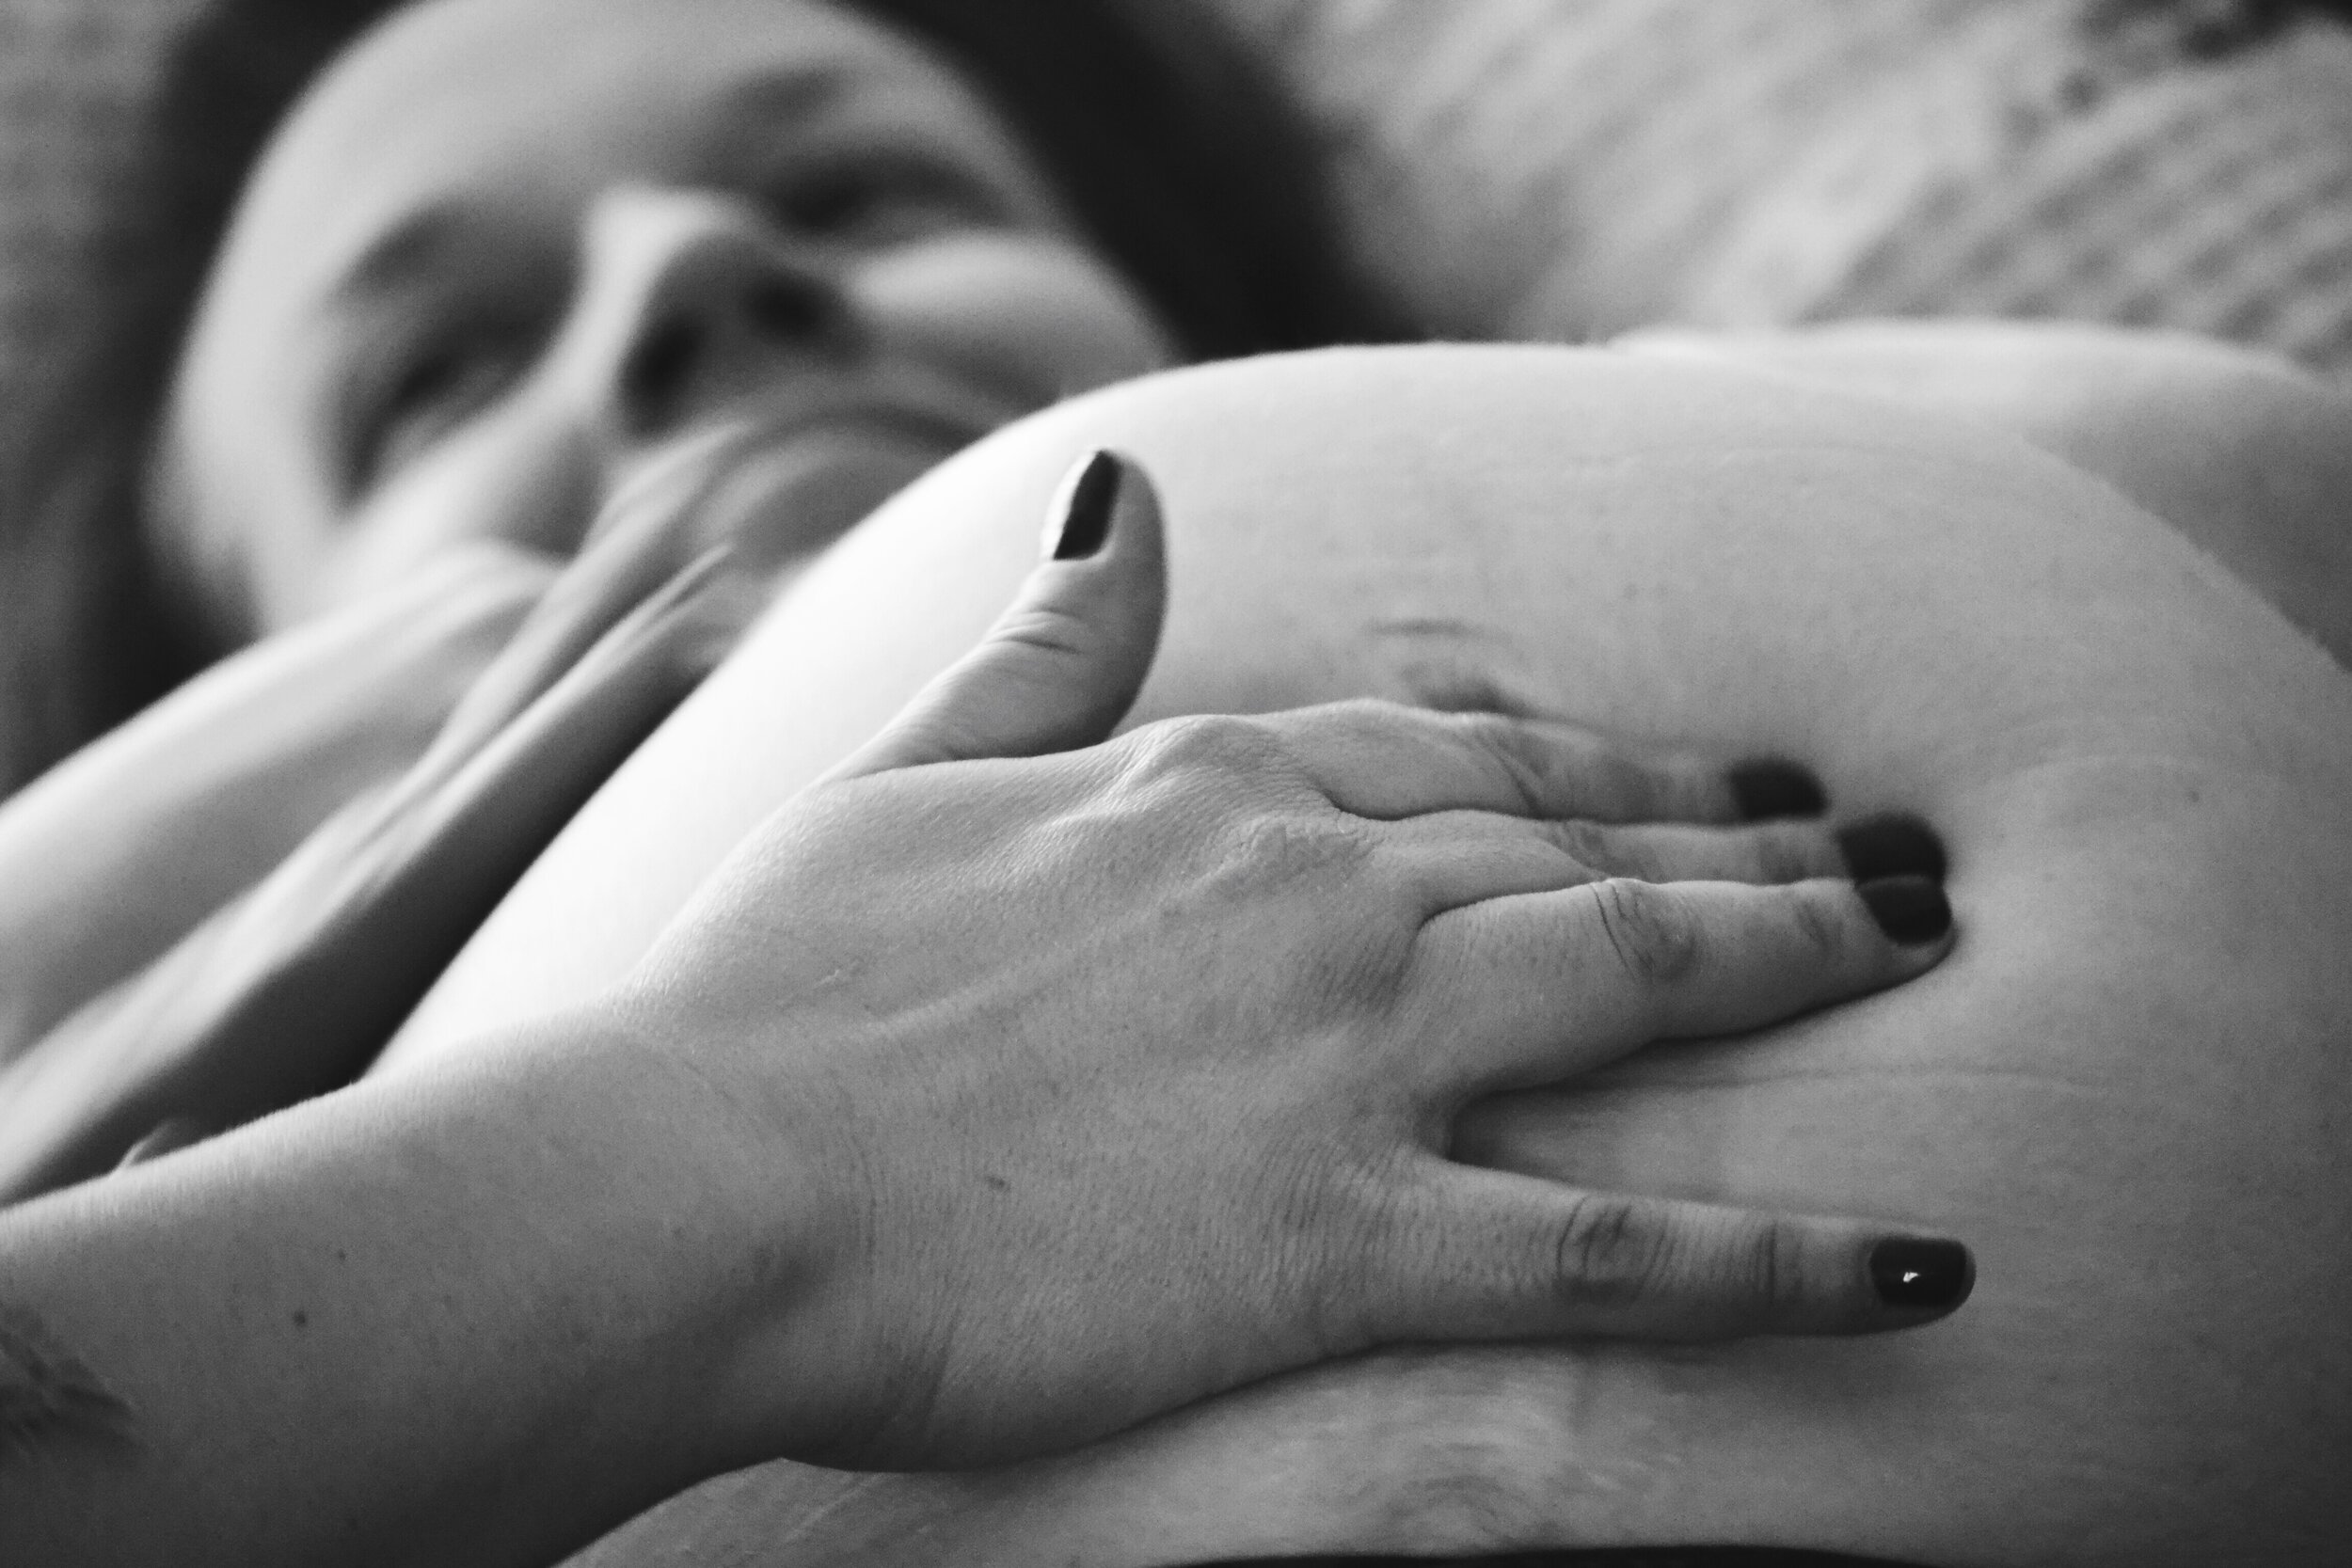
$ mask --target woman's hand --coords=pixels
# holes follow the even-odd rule
[[[1101,745],[1152,660],[1163,589],[1157,514],[1142,477],[1104,457],[1073,484],[1058,551],[992,636],[835,776],[787,803],[604,1003],[543,1022],[433,1069],[374,1078],[110,1178],[0,1211],[0,1533],[46,1561],[546,1561],[699,1478],[778,1454],[861,1466],[991,1464],[1075,1444],[1256,1377],[1397,1339],[1859,1332],[1927,1322],[1966,1295],[1966,1251],[1853,1220],[1760,1214],[1571,1188],[1449,1163],[1449,1119],[1476,1095],[1570,1076],[1661,1037],[1734,1032],[1918,974],[1945,951],[1949,914],[1929,880],[1841,881],[1839,847],[1816,824],[1735,825],[1737,787],[1708,766],[1630,758],[1565,726],[1363,705],[1150,726]],[[564,689],[559,681],[442,783],[480,771]],[[355,981],[370,958],[329,923],[322,979]],[[419,822],[469,818],[460,788]]]
[[[221,662],[0,804],[0,1064],[13,1059],[84,1004],[158,957],[225,902],[250,886],[355,794],[381,785],[417,759],[451,709],[544,592],[552,569],[517,552],[484,550],[452,558],[378,597],[252,646]]]
[[[1864,1332],[1920,1323],[1959,1305],[1971,1280],[1963,1249],[1891,1236],[1867,1221],[1769,1214],[1570,1188],[1449,1163],[1451,1119],[1477,1096],[1574,1077],[1659,1039],[1734,1034],[1919,974],[1948,948],[1949,914],[1934,883],[1915,877],[1854,887],[1830,832],[1810,822],[1739,825],[1734,784],[1715,767],[1629,757],[1567,726],[1365,705],[1155,724],[1100,746],[1149,667],[1163,585],[1157,515],[1143,477],[1102,456],[1074,477],[1070,533],[1108,545],[1044,566],[986,642],[833,778],[788,802],[703,891],[608,1012],[651,1053],[704,1087],[752,1212],[772,1193],[774,1312],[736,1382],[758,1450],[860,1468],[993,1464],[1073,1445],[1253,1378],[1392,1341]]]
[[[0,1073],[0,1204],[244,1122],[347,1082],[359,1071],[492,907],[572,814],[731,644],[749,600],[730,592],[715,557],[672,571],[712,449],[687,450],[615,500],[584,555],[548,584],[546,565],[489,548],[396,591],[350,626],[421,642],[441,674],[465,652],[463,696],[440,695],[438,730],[398,777],[346,800],[255,884],[211,911],[163,955],[79,1006]],[[264,644],[228,675],[241,704],[226,712],[215,689],[158,712],[111,741],[105,773],[135,780],[129,760],[168,768],[162,747],[183,729],[236,759],[126,829],[146,852],[79,886],[92,920],[146,906],[151,878],[171,890],[173,865],[211,851],[224,814],[310,800],[349,770],[301,751],[300,736],[270,704],[333,708],[324,692],[359,709],[338,718],[356,740],[370,719],[398,728],[401,713],[366,706],[373,693],[329,667],[374,653],[341,625]],[[79,791],[86,840],[127,831],[105,815],[123,791],[91,787]],[[509,633],[487,661],[471,645],[491,629]],[[391,612],[430,622],[423,637]]]

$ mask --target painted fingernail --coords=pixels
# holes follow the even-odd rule
[[[1974,1289],[1975,1268],[1970,1249],[1956,1242],[1900,1236],[1878,1242],[1868,1255],[1868,1269],[1874,1290],[1883,1306],[1899,1309],[1949,1311],[1966,1301]]]
[[[1106,541],[1124,473],[1121,460],[1108,450],[1097,450],[1080,461],[1064,480],[1047,529],[1046,548],[1052,561],[1088,560],[1098,552]]]
[[[1865,819],[1837,832],[1836,838],[1852,879],[1861,883],[1890,878],[1924,878],[1941,881],[1947,874],[1947,855],[1939,836],[1917,817],[1893,813]]]
[[[1893,942],[1908,945],[1925,944],[1941,939],[1952,927],[1952,913],[1944,890],[1935,882],[1924,877],[1894,877],[1860,883],[1857,890],[1882,931]]]
[[[1828,809],[1826,791],[1814,772],[1795,763],[1774,758],[1757,758],[1737,765],[1726,775],[1739,811],[1745,821],[1817,816]]]

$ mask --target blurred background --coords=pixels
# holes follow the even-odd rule
[[[1355,251],[1410,322],[1433,336],[1586,340],[1653,323],[1751,326],[1867,315],[1955,314],[2071,318],[2175,327],[2271,347],[2339,374],[2352,364],[2352,7],[2276,0],[1149,0],[1215,8],[1274,64],[1312,117]],[[77,318],[103,309],[135,197],[123,179],[163,54],[208,0],[0,0],[0,398],[54,371]]]

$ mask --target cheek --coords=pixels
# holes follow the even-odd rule
[[[310,448],[300,421],[252,395],[209,396],[189,389],[185,375],[174,391],[147,462],[143,483],[144,542],[150,560],[179,610],[191,616],[210,643],[225,650],[294,619],[306,584],[315,580],[330,544],[335,508],[310,479]]]
[[[1024,396],[1036,407],[1168,366],[1176,360],[1171,339],[1126,279],[1090,254],[1063,240],[1030,233],[961,234],[895,249],[861,266],[850,284],[860,311],[881,336],[884,348],[935,362]]]
[[[453,548],[472,543],[500,543],[559,558],[575,553],[592,520],[601,493],[601,466],[578,434],[552,422],[516,418],[492,420],[457,436],[403,471],[346,515],[334,529],[304,613],[361,599],[392,584]]]

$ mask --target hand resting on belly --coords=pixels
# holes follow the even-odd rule
[[[1924,981],[1739,1042],[1654,1052],[1574,1092],[1524,1094],[1477,1107],[1458,1131],[1466,1157],[1604,1185],[1883,1218],[1968,1239],[1980,1267],[1970,1310],[1917,1334],[1864,1341],[1763,1340],[1684,1351],[1599,1343],[1385,1354],[1260,1385],[1064,1458],[963,1476],[853,1477],[779,1465],[712,1483],[598,1547],[599,1564],[690,1540],[825,1562],[1157,1564],[1282,1552],[1453,1552],[1659,1541],[1808,1545],[1941,1563],[2325,1562],[2352,1526],[2352,1350],[2337,1285],[2352,1262],[2352,680],[2248,589],[2109,487],[2006,436],[1715,365],[1561,349],[1347,351],[1188,371],[1090,396],[1006,431],[910,489],[794,584],[759,632],[594,801],[491,922],[386,1058],[387,1070],[612,982],[749,825],[857,744],[981,630],[1024,572],[1048,488],[1088,445],[1132,450],[1163,485],[1173,587],[1162,655],[1135,719],[1371,695],[1541,713],[1664,744],[1795,756],[1828,781],[1839,816],[1915,810],[1946,836],[1962,947]]]

